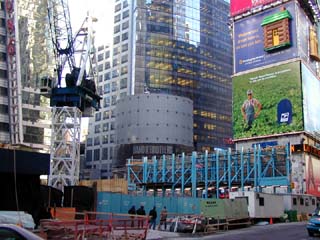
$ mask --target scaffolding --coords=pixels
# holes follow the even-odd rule
[[[48,185],[50,186],[59,187],[59,183],[65,186],[69,186],[78,184],[79,180],[80,154],[80,144],[81,122],[81,118],[82,114],[80,110],[76,107],[53,107],[53,120],[52,125],[50,157],[51,161],[50,166],[50,172]]]
[[[262,187],[269,186],[287,186],[288,191],[290,191],[290,157],[289,146],[280,146],[266,149],[262,149],[259,145],[255,145],[253,149],[243,150],[237,151],[217,149],[212,153],[205,152],[201,153],[194,152],[190,155],[182,154],[177,156],[173,154],[169,156],[164,155],[159,158],[154,156],[150,159],[144,157],[140,161],[129,159],[127,165],[128,189],[133,189],[140,188],[145,196],[148,189],[161,189],[164,197],[166,189],[171,189],[172,196],[175,196],[176,189],[180,189],[181,196],[185,196],[185,188],[191,188],[191,193],[192,197],[196,197],[198,188],[204,189],[206,199],[208,196],[208,188],[213,188],[218,199],[219,195],[219,188],[223,187],[229,189],[237,185],[243,191],[247,185],[254,187],[254,190],[260,192]]]

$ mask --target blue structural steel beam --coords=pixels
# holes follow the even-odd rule
[[[230,189],[234,186],[240,187],[243,191],[246,185],[253,186],[256,191],[261,191],[262,186],[285,185],[290,189],[290,176],[291,172],[290,163],[290,155],[289,146],[280,146],[267,149],[261,149],[260,145],[255,145],[252,151],[235,151],[218,149],[213,153],[204,152],[203,154],[194,152],[190,155],[183,154],[179,155],[163,156],[159,158],[155,157],[149,160],[145,157],[140,161],[128,160],[128,183],[131,189],[135,185],[146,191],[151,188],[155,190],[162,189],[164,197],[166,189],[171,189],[172,195],[176,193],[175,191],[178,187],[182,196],[186,194],[186,188],[190,188],[192,197],[197,197],[197,189],[201,188],[206,191],[203,197],[208,197],[208,193],[209,189],[215,189],[216,196],[219,197],[219,188],[222,187]]]

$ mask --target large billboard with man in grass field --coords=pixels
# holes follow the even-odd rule
[[[289,63],[233,77],[233,123],[234,139],[246,138],[269,135],[298,131],[304,130],[303,119],[302,88],[301,84],[300,61]]]

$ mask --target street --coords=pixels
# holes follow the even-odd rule
[[[181,234],[178,236],[169,236],[169,234],[160,239],[201,239],[212,240],[216,239],[229,240],[280,240],[305,240],[320,239],[320,235],[316,237],[309,237],[305,227],[308,222],[296,222],[294,223],[289,223],[277,224],[261,226],[252,226],[247,228],[243,228],[234,230],[230,230],[225,232],[214,233],[210,235],[202,236],[193,236]]]

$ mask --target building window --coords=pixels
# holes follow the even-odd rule
[[[114,28],[114,34],[118,33],[119,32],[120,32],[121,25],[119,24],[118,26],[117,24]]]
[[[104,55],[103,53],[100,54],[98,54],[98,61],[102,61],[104,58],[103,59]]]
[[[0,122],[0,132],[9,132],[9,124],[7,123]]]
[[[103,144],[107,144],[108,142],[108,135],[103,135],[102,138],[102,142]]]
[[[95,114],[95,121],[100,121],[101,119],[101,112],[99,112]]]
[[[106,81],[111,79],[111,74],[112,73],[108,72],[104,74],[104,80]]]
[[[8,92],[7,88],[1,87],[0,88],[0,96],[8,96]]]
[[[88,138],[87,141],[87,146],[92,146],[93,143],[92,138]]]
[[[100,159],[100,149],[95,149],[94,152],[94,161],[99,161]]]
[[[86,155],[86,162],[91,162],[92,160],[92,150],[87,150]]]
[[[126,63],[128,60],[128,55],[126,54],[122,56],[121,59],[121,63]]]
[[[122,41],[124,41],[128,39],[128,32],[126,32],[122,34]]]
[[[304,205],[304,199],[302,198],[300,198],[300,205]]]
[[[104,98],[103,103],[103,107],[105,107],[105,108],[110,106],[110,96],[108,96]]]
[[[120,89],[123,89],[127,87],[127,78],[122,78],[120,81]]]
[[[120,41],[120,36],[116,36],[115,38],[114,36],[114,42],[113,40],[114,44],[118,44]]]
[[[120,3],[116,5],[115,8],[115,12],[117,12],[121,10],[121,3]]]
[[[107,51],[105,54],[105,59],[108,59],[110,56],[110,51]]]
[[[121,68],[121,75],[127,74],[128,72],[128,68],[129,67],[125,66]]]
[[[103,160],[107,160],[108,158],[108,148],[103,148],[102,151],[102,158]]]
[[[128,50],[128,43],[124,44],[122,46],[122,52],[124,52]]]
[[[95,125],[95,131],[93,132],[97,133],[100,133],[101,125],[99,124],[97,125]]]
[[[129,21],[125,21],[127,22],[122,23],[122,30],[128,29],[129,25]]]
[[[103,126],[103,132],[107,132],[109,129],[109,123],[104,123]]]
[[[116,23],[120,21],[121,19],[121,14],[119,14],[115,16],[114,19],[114,23]]]
[[[119,90],[117,88],[117,82],[112,82],[112,84],[111,88],[112,92]]]
[[[259,197],[259,206],[264,206],[264,198],[263,197]]]
[[[127,11],[124,11],[122,15],[122,19],[124,19],[128,17],[129,17],[129,10],[125,10]]]
[[[110,93],[110,83],[106,83],[104,86],[104,93],[107,94],[105,93]]]
[[[100,136],[96,136],[94,139],[94,144],[95,146],[100,145]]]

